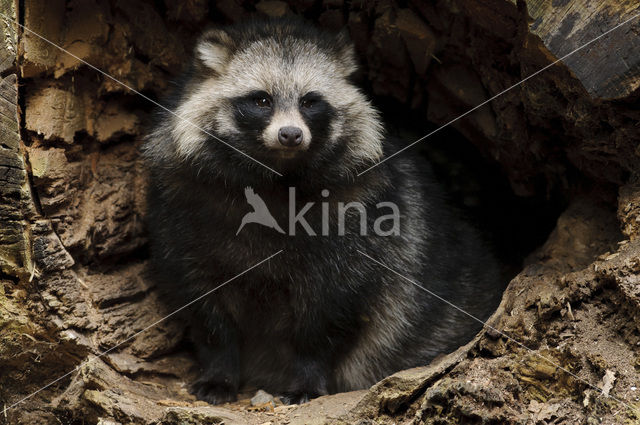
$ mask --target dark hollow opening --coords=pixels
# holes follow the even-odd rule
[[[445,187],[450,202],[479,228],[486,239],[504,264],[509,277],[515,276],[522,268],[524,259],[533,251],[544,243],[556,224],[557,218],[567,205],[567,194],[555,188],[547,192],[542,184],[539,191],[529,196],[520,196],[515,193],[500,164],[480,151],[472,142],[452,126],[447,126],[403,152],[399,155],[420,155],[433,169],[440,183]],[[407,146],[442,126],[425,120],[426,112],[422,106],[411,108],[390,98],[373,96],[374,103],[381,111],[390,134],[401,139],[399,146]]]

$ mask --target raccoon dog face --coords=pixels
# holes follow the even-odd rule
[[[210,30],[202,35],[196,46],[192,73],[185,85],[175,112],[245,153],[284,173],[314,169],[334,169],[339,162],[342,174],[350,174],[362,166],[378,160],[382,152],[382,132],[377,113],[361,93],[348,79],[356,69],[353,47],[343,35],[327,34],[297,21],[272,20],[251,23],[220,30]],[[256,164],[192,126],[172,116],[169,125],[176,155],[182,160],[197,162],[201,169],[224,167],[230,165],[255,169]],[[219,174],[224,171],[210,170]]]

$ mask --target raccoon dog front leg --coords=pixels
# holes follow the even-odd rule
[[[312,398],[328,394],[331,390],[332,373],[331,369],[335,355],[334,351],[336,346],[344,343],[336,332],[331,332],[331,325],[322,310],[326,305],[312,305],[308,304],[305,309],[305,314],[300,314],[298,325],[294,328],[292,343],[295,355],[291,365],[290,375],[291,377],[285,391],[280,394],[285,403],[303,403]]]
[[[221,312],[211,311],[204,313],[200,310],[191,332],[191,338],[196,348],[196,353],[201,366],[201,374],[191,387],[196,396],[213,404],[217,404],[236,400],[240,382],[239,352],[237,332],[232,323]]]

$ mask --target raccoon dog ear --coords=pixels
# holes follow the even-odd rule
[[[195,56],[207,67],[219,73],[223,70],[230,56],[231,50],[233,46],[233,41],[226,31],[217,29],[213,29],[207,31],[201,36],[196,45]]]
[[[358,65],[354,46],[346,29],[342,29],[336,36],[336,45],[338,49],[338,62],[340,65],[340,69],[346,77],[350,76],[357,71]]]

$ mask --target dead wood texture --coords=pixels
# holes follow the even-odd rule
[[[428,366],[398,373],[368,390],[320,398],[302,406],[278,406],[274,413],[248,407],[246,401],[216,408],[195,400],[184,388],[195,372],[190,352],[182,345],[183,327],[170,320],[137,334],[166,313],[144,273],[147,254],[144,227],[145,174],[137,151],[153,105],[35,35],[16,27],[16,21],[141,92],[159,100],[184,63],[196,35],[209,23],[233,22],[254,15],[300,14],[326,28],[348,28],[363,66],[360,79],[368,92],[418,118],[417,127],[423,134],[506,89],[640,11],[636,0],[442,0],[395,2],[345,2],[341,0],[253,1],[36,0],[26,1],[0,0],[2,37],[0,65],[0,424],[81,424],[348,423],[640,424],[640,105],[640,19],[627,24],[452,125],[480,151],[479,157],[499,169],[517,197],[560,198],[568,205],[545,244],[528,256],[489,323],[528,348],[487,329],[466,346]],[[71,370],[71,374],[13,407],[15,403]],[[608,399],[587,382],[615,397]],[[118,348],[99,358],[100,353],[122,343]]]

